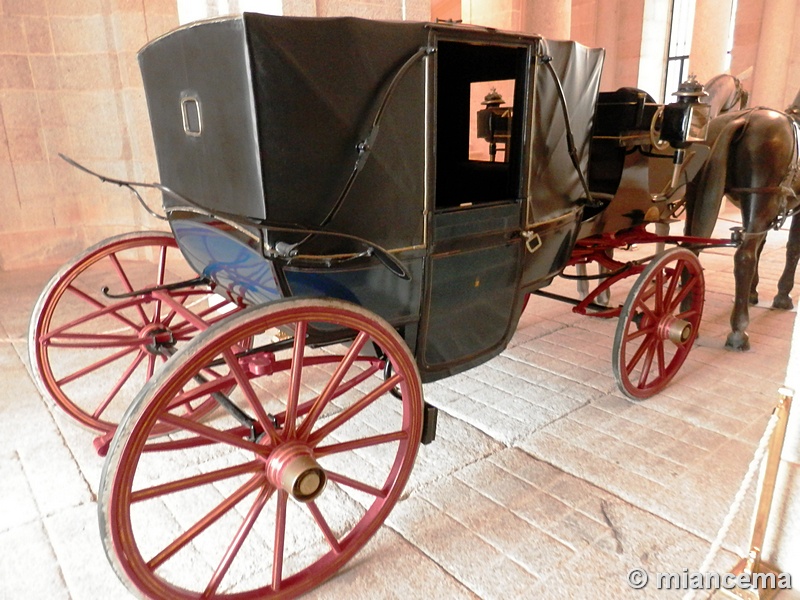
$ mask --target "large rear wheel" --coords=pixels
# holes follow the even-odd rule
[[[371,538],[394,506],[409,476],[421,437],[422,395],[417,365],[404,341],[383,319],[357,306],[337,300],[290,300],[248,309],[198,335],[150,381],[125,416],[111,446],[100,485],[99,509],[101,532],[108,557],[121,579],[135,592],[154,598],[266,598],[293,597],[327,580]],[[174,414],[175,407],[212,392],[228,410],[201,424]],[[224,366],[230,375],[205,384],[197,374]],[[166,438],[154,439],[150,432],[165,425],[175,430]],[[231,350],[252,337],[254,346],[244,353]]]
[[[29,330],[29,353],[32,372],[41,393],[86,427],[110,437],[123,413],[147,381],[177,348],[202,330],[240,308],[217,294],[204,282],[156,292],[133,293],[192,279],[197,277],[186,264],[172,235],[165,232],[136,232],[109,238],[90,248],[62,267],[44,288],[33,310]],[[184,413],[199,418],[217,406],[213,400],[206,398],[184,406]]]
[[[651,397],[666,387],[684,363],[698,334],[704,302],[704,280],[701,266],[695,254],[685,248],[675,248],[657,256],[650,262],[634,284],[621,311],[613,345],[612,366],[619,389],[630,398],[639,400]]]

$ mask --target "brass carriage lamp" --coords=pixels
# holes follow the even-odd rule
[[[489,142],[489,153],[491,162],[495,162],[498,142],[507,146],[510,136],[512,108],[502,106],[505,102],[501,94],[497,92],[496,88],[492,88],[481,103],[485,108],[477,112],[477,136]]]
[[[684,149],[694,142],[705,142],[710,118],[710,105],[701,100],[709,95],[693,74],[688,79],[679,85],[678,91],[673,94],[678,99],[664,107],[660,139],[669,142],[675,149]]]
[[[678,91],[673,94],[678,100],[663,107],[660,136],[660,140],[669,143],[675,150],[673,157],[673,174],[671,184],[671,189],[675,189],[679,186],[685,154],[685,149],[695,142],[705,142],[710,118],[710,105],[701,101],[708,95],[701,84],[697,81],[694,75],[690,75],[688,79],[679,85]]]

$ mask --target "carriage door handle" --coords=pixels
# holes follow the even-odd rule
[[[541,238],[537,232],[531,231],[521,231],[521,237],[525,239],[525,244],[527,251],[531,254],[533,254],[541,248],[542,244]]]

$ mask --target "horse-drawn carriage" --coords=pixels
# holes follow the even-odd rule
[[[579,312],[619,317],[612,368],[623,392],[642,399],[662,389],[681,367],[697,334],[703,306],[703,272],[693,251],[680,247],[637,262],[616,263],[610,251],[635,243],[698,242],[644,230],[673,220],[689,161],[672,160],[704,123],[692,93],[664,110],[662,136],[673,145],[660,151],[650,129],[657,106],[635,90],[598,96],[603,52],[574,43],[449,24],[384,23],[352,19],[296,19],[247,14],[186,26],[152,42],[139,54],[161,177],[164,210],[172,232],[130,234],[104,240],[61,269],[42,292],[31,322],[31,364],[41,389],[78,421],[100,433],[94,444],[106,460],[98,500],[103,541],[115,571],[137,593],[159,598],[296,596],[335,573],[376,531],[400,496],[420,445],[435,437],[436,409],[423,401],[421,385],[485,362],[506,348],[530,294],[542,290],[567,266],[596,262],[606,269],[598,288],[576,302]],[[606,307],[597,299],[614,281],[638,274],[624,307]],[[665,193],[651,195],[650,170],[664,172]],[[103,178],[132,189],[141,184]],[[500,94],[511,102],[498,112]]]

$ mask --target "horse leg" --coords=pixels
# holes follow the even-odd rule
[[[758,305],[758,296],[757,287],[759,283],[759,271],[758,267],[763,249],[766,241],[766,237],[766,235],[758,246],[756,253],[754,272],[749,294],[749,304],[754,305]]]
[[[742,351],[747,351],[750,347],[748,336],[746,330],[749,323],[749,295],[752,288],[752,283],[757,265],[758,249],[767,233],[745,234],[742,243],[736,251],[734,257],[735,292],[734,303],[730,318],[731,332],[726,339],[726,347],[733,350]]]
[[[785,267],[778,283],[778,293],[774,298],[772,308],[789,310],[793,308],[793,303],[790,294],[794,284],[794,279],[798,262],[800,258],[800,213],[797,213],[792,219],[786,250],[786,258]]]

